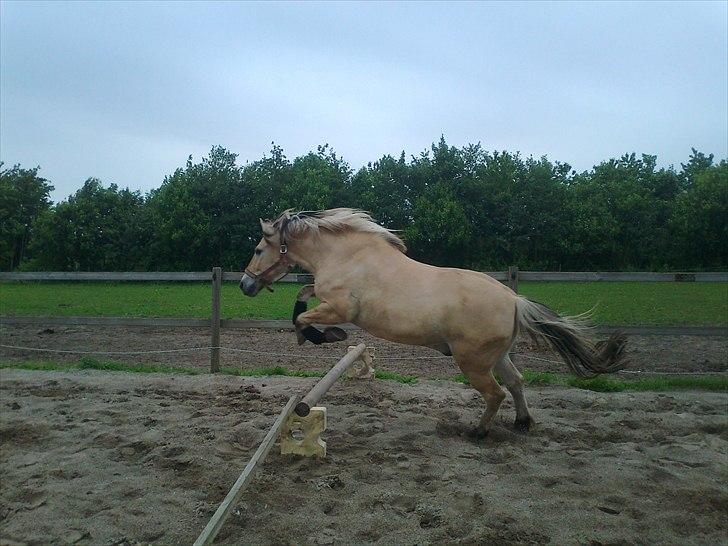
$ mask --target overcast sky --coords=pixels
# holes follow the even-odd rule
[[[487,150],[502,149],[568,162],[578,170],[629,151],[657,154],[661,165],[684,163],[692,146],[720,157],[728,156],[728,2],[621,3],[510,3],[258,3],[0,2],[0,159],[8,165],[36,166],[55,185],[54,200],[65,198],[91,176],[143,191],[156,187],[191,154],[198,160],[216,143],[238,153],[240,164],[261,158],[274,140],[291,159],[327,142],[355,168],[388,154],[418,154],[443,134],[452,146],[480,142]]]

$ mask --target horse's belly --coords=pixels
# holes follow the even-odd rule
[[[379,338],[400,343],[412,345],[431,346],[441,344],[446,342],[441,332],[430,323],[412,316],[393,316],[384,312],[364,313],[353,322],[372,335]]]

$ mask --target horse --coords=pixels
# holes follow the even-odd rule
[[[321,303],[309,311],[299,300],[294,318],[295,328],[300,339],[308,339],[315,343],[337,341],[346,337],[344,331],[333,327],[321,332],[313,326],[352,323],[376,337],[405,344],[430,347],[452,357],[470,383],[485,399],[485,410],[474,432],[479,439],[486,436],[506,394],[493,375],[495,371],[511,394],[516,408],[515,430],[527,432],[534,422],[523,391],[524,379],[508,356],[520,330],[539,340],[545,340],[555,349],[576,376],[587,377],[617,371],[624,366],[625,335],[617,332],[605,341],[595,342],[585,316],[561,316],[546,306],[518,295],[509,288],[484,273],[462,269],[439,267],[418,262],[406,255],[406,245],[395,232],[377,224],[368,213],[357,209],[336,208],[327,210],[294,212],[291,208],[272,221],[259,220],[263,235],[239,283],[244,295],[253,297],[298,266],[314,275],[314,293]]]

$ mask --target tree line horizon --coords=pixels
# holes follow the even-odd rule
[[[285,209],[318,210],[343,206],[367,210],[383,226],[399,230],[411,257],[427,263],[481,270],[502,270],[513,264],[528,270],[618,271],[721,270],[728,269],[728,161],[693,150],[679,170],[672,166],[657,168],[657,156],[632,153],[606,160],[586,171],[576,172],[567,163],[521,156],[519,152],[485,151],[478,143],[456,148],[442,139],[417,156],[386,156],[355,171],[327,145],[289,161],[277,144],[261,159],[238,166],[236,154],[220,146],[213,146],[208,156],[195,163],[190,155],[185,165],[166,176],[159,187],[143,194],[89,177],[78,191],[58,203],[51,203],[52,183],[39,175],[40,168],[4,167],[0,162],[0,266],[1,270],[54,271],[200,271],[217,265],[231,271],[244,269],[261,235],[258,218],[274,218]]]

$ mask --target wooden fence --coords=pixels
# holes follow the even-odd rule
[[[489,271],[485,273],[497,280],[504,282],[508,281],[510,286],[517,285],[518,281],[563,282],[728,282],[728,272],[562,272],[520,271],[515,265],[504,271]],[[167,282],[190,282],[211,281],[214,269],[210,272],[0,272],[0,281],[86,281]],[[313,281],[313,276],[305,273],[290,273],[278,282],[301,283],[309,283]],[[240,281],[243,271],[222,271],[222,281]]]
[[[211,319],[193,318],[142,317],[32,316],[0,316],[0,325],[42,324],[47,325],[93,325],[113,327],[126,326],[171,327],[211,327],[211,372],[219,371],[221,328],[293,328],[291,321],[265,320],[221,319],[221,286],[224,281],[239,282],[244,272],[225,271],[215,266],[210,272],[0,272],[0,281],[140,282],[211,282]],[[517,293],[519,281],[564,282],[728,282],[728,272],[706,272],[700,273],[678,272],[671,273],[649,272],[549,272],[519,271],[518,267],[512,266],[506,271],[485,272],[490,276],[507,284]],[[728,336],[728,327],[686,327],[623,326],[616,327],[602,326],[597,329],[603,333],[618,330],[635,335],[687,335]],[[312,283],[314,278],[309,274],[294,273],[286,275],[280,282],[297,283]],[[344,328],[356,328],[345,324]]]

